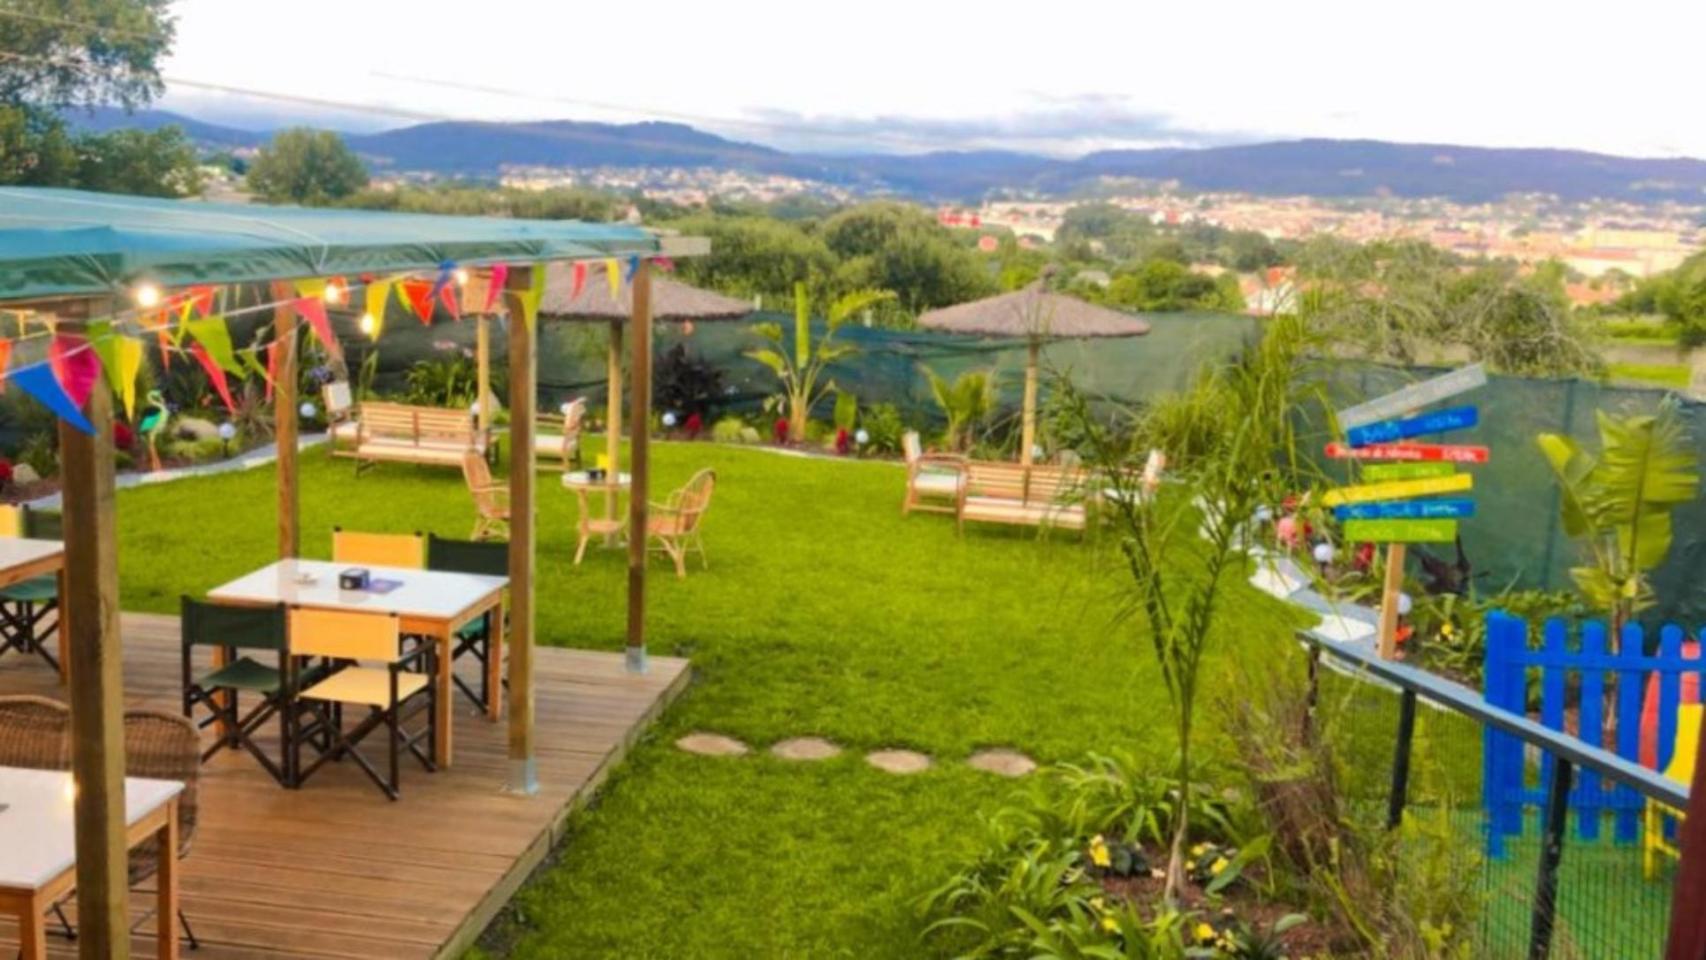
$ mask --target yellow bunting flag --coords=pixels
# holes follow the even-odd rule
[[[370,335],[374,340],[378,339],[384,326],[386,309],[389,302],[393,281],[376,281],[368,285],[366,292],[366,313],[372,317],[373,326]]]
[[[117,384],[127,419],[134,419],[136,398],[137,378],[142,365],[144,352],[142,343],[139,339],[130,337],[119,337],[114,341],[115,365],[117,372]]]
[[[1327,492],[1321,501],[1328,507],[1344,504],[1406,499],[1437,494],[1462,492],[1473,489],[1473,475],[1465,473],[1450,476],[1386,482],[1340,488]]]
[[[310,278],[294,281],[294,287],[299,297],[323,299],[328,283],[324,278]]]
[[[529,283],[527,290],[519,295],[523,310],[523,320],[529,330],[533,329],[542,303],[546,278],[546,267],[543,263],[534,265],[530,268]]]
[[[224,316],[216,315],[188,320],[185,325],[191,336],[204,347],[208,355],[221,369],[240,377],[246,375],[235,355],[234,348]]]
[[[612,301],[619,303],[619,296],[621,284],[620,268],[617,259],[611,258],[604,261],[606,276]]]

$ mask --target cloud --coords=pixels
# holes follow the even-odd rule
[[[1124,96],[1105,94],[1055,96],[1032,93],[1026,105],[1005,114],[963,117],[923,117],[888,114],[866,117],[809,115],[768,108],[752,108],[744,111],[751,123],[729,122],[721,132],[756,139],[786,149],[828,153],[917,152],[944,150],[1009,150],[1069,157],[1100,149],[1160,147],[1196,147],[1248,142],[1259,138],[1241,131],[1213,131],[1184,126],[1168,114],[1134,109]]]

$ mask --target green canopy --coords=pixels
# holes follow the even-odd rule
[[[112,293],[143,279],[165,287],[346,275],[431,271],[449,263],[472,265],[648,255],[660,251],[655,235],[628,225],[445,216],[183,201],[39,188],[0,188],[0,302]]]

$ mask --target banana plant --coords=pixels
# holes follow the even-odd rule
[[[804,437],[811,410],[826,395],[835,389],[834,381],[824,381],[824,372],[829,364],[856,353],[856,346],[835,344],[834,339],[839,328],[849,320],[875,305],[894,298],[893,292],[876,290],[853,291],[832,301],[825,312],[827,330],[814,345],[810,335],[811,302],[804,282],[795,283],[795,321],[793,350],[788,350],[783,329],[777,322],[755,324],[753,330],[770,345],[745,352],[747,356],[765,365],[778,377],[782,388],[782,399],[788,415],[789,436],[796,441]]]
[[[949,421],[944,436],[945,446],[954,451],[962,451],[969,447],[974,427],[986,418],[993,409],[996,401],[995,382],[991,373],[980,371],[962,372],[951,384],[926,365],[923,369],[929,382],[933,396]]]
[[[1571,569],[1572,578],[1593,607],[1611,614],[1615,638],[1629,619],[1653,603],[1647,574],[1664,562],[1672,543],[1672,511],[1699,495],[1700,477],[1673,407],[1667,404],[1655,415],[1612,416],[1601,411],[1597,414],[1601,449],[1597,456],[1586,452],[1569,436],[1542,433],[1536,440],[1560,484],[1561,518],[1566,534],[1584,543],[1593,563]]]

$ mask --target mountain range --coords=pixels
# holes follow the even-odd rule
[[[1546,193],[1571,201],[1597,199],[1706,203],[1706,161],[1688,158],[1631,158],[1575,150],[1496,148],[1358,140],[1311,139],[1226,146],[1100,151],[1070,160],[1008,151],[952,151],[915,154],[867,153],[844,155],[794,153],[722,137],[683,124],[663,122],[616,124],[558,120],[529,122],[442,121],[344,137],[377,172],[425,172],[468,178],[492,178],[505,166],[657,168],[707,168],[791,176],[864,191],[896,193],[922,199],[975,200],[1002,188],[1065,195],[1110,178],[1176,182],[1180,188],[1196,191],[1234,191],[1265,195],[1438,197],[1463,202],[1493,201],[1514,193]],[[263,145],[272,133],[218,125],[164,111],[98,111],[67,116],[74,125],[91,131],[179,124],[193,141],[213,150]]]

